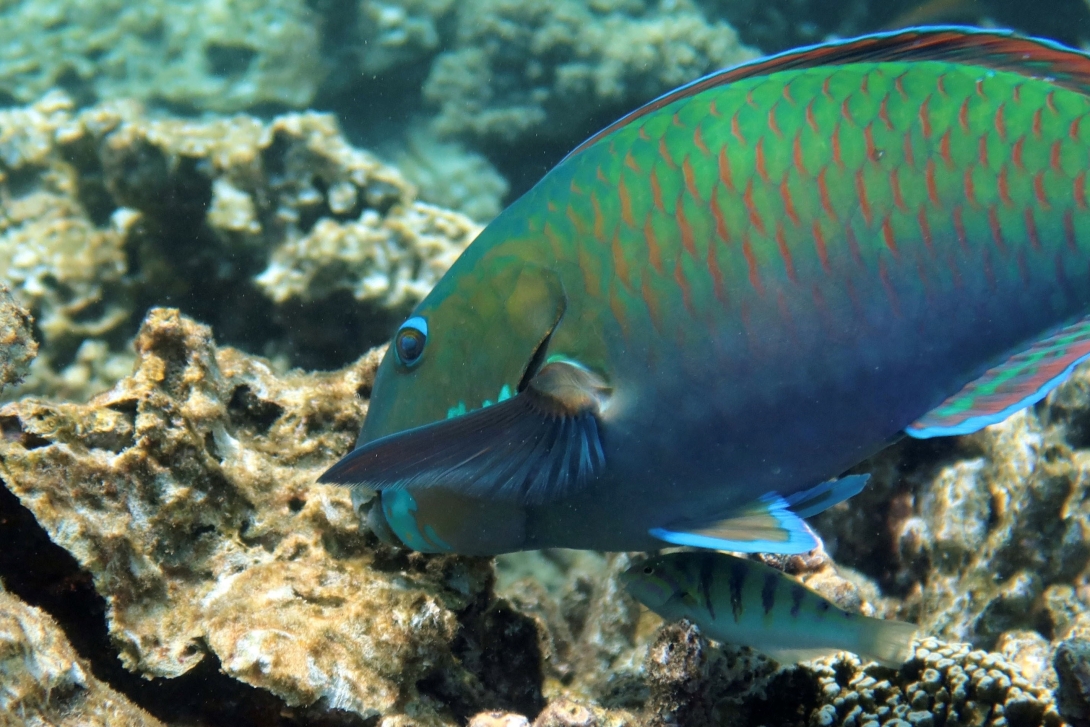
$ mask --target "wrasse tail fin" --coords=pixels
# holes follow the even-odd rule
[[[581,488],[600,473],[605,462],[597,416],[601,380],[570,361],[545,364],[524,391],[502,402],[449,419],[386,436],[357,448],[324,473],[318,481],[379,490],[405,490],[441,487],[472,497],[490,498],[530,505],[546,502]]]
[[[1014,412],[1039,401],[1070,376],[1076,366],[1090,357],[1090,315],[1055,331],[1017,352],[970,383],[905,430],[908,435],[919,439],[971,433],[1004,420]]]
[[[898,668],[914,654],[913,645],[918,629],[917,625],[899,621],[860,617],[862,621],[857,653],[863,660],[872,660],[886,666]]]
[[[828,481],[785,498],[776,493],[769,493],[743,509],[717,521],[674,528],[655,528],[649,531],[652,536],[671,544],[748,553],[761,552],[784,554],[805,553],[819,546],[821,542],[802,519],[818,513],[857,494],[867,482],[869,474],[861,474]]]

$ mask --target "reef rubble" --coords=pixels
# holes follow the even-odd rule
[[[95,677],[86,661],[79,657],[63,632],[49,615],[24,603],[6,591],[0,582],[0,727],[19,727],[26,725],[54,725],[58,727],[163,727],[161,723]]]
[[[481,228],[466,216],[417,201],[414,188],[396,169],[346,142],[332,116],[307,112],[280,116],[268,122],[245,116],[192,120],[149,116],[138,103],[117,101],[77,111],[71,98],[55,92],[29,107],[0,110],[0,269],[15,299],[35,317],[42,351],[22,387],[8,392],[9,398],[32,393],[79,401],[109,386],[133,364],[128,345],[148,307],[168,299],[216,328],[228,340],[311,367],[334,368],[385,337],[390,320],[424,295]],[[303,325],[315,317],[342,322],[341,327]]]

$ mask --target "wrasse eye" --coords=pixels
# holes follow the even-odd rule
[[[643,571],[644,574],[649,576],[654,574],[655,573],[655,569],[651,566],[647,565],[649,566],[644,566]]]
[[[394,345],[396,355],[400,363],[405,366],[412,366],[418,362],[424,350],[428,332],[427,322],[423,317],[414,316],[403,323],[395,336]]]

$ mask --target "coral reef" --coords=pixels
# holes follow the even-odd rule
[[[424,97],[440,107],[434,124],[441,133],[483,140],[512,142],[531,135],[573,144],[594,125],[705,73],[750,58],[756,53],[740,44],[733,29],[722,22],[710,21],[693,5],[685,0],[665,6],[633,0],[600,0],[592,3],[548,0],[470,0],[459,7],[455,44],[436,58],[424,87]]]
[[[394,317],[421,297],[480,229],[469,218],[415,201],[413,188],[396,170],[346,143],[331,117],[310,113],[282,116],[265,123],[249,117],[195,121],[147,117],[138,105],[117,102],[74,113],[71,101],[58,93],[28,108],[0,112],[0,267],[16,298],[35,316],[41,335],[42,354],[23,391],[85,399],[130,365],[122,351],[147,307],[168,298],[214,325],[226,339],[312,366],[336,366],[389,333],[385,309]],[[345,330],[319,330],[300,324],[324,310],[326,319],[344,321]]]
[[[90,4],[79,0],[21,0],[0,6],[0,92],[21,103],[32,102],[47,91],[58,86],[83,99],[131,98],[161,101],[202,110],[235,111],[266,103],[300,108],[310,103],[322,79],[322,63],[319,53],[319,19],[302,0],[171,0],[133,5],[122,0],[99,0]]]
[[[406,64],[414,63],[435,53],[440,49],[442,38],[441,27],[454,10],[455,0],[360,0],[358,10],[358,23],[355,41],[360,47],[359,68],[365,74],[376,74],[388,72]]]
[[[22,381],[30,364],[37,352],[37,345],[31,332],[32,319],[28,311],[20,306],[13,299],[8,289],[0,284],[0,389],[10,384],[16,384]]]
[[[967,644],[945,643],[933,638],[927,638],[918,643],[915,656],[896,672],[876,666],[863,667],[855,657],[847,655],[815,661],[811,668],[817,687],[817,705],[808,718],[812,726],[881,724],[936,725],[994,725],[1059,727],[1063,722],[1049,691],[1033,685],[1021,675],[1020,670],[1001,656],[971,649]]]
[[[794,0],[725,3],[718,0],[277,0],[165,1],[143,5],[16,1],[0,4],[0,97],[33,105],[0,110],[0,269],[11,292],[0,291],[0,465],[0,572],[12,591],[0,591],[0,722],[74,724],[472,725],[479,727],[842,725],[1049,727],[1090,724],[1090,374],[1083,370],[1045,402],[977,435],[942,441],[900,443],[858,468],[875,474],[864,493],[816,519],[829,551],[766,560],[850,610],[919,621],[928,637],[900,671],[864,664],[846,654],[801,665],[778,665],[749,650],[709,643],[690,623],[665,623],[627,597],[616,577],[630,556],[554,551],[481,559],[421,555],[388,548],[360,526],[348,493],[313,481],[356,440],[381,349],[364,355],[437,280],[509,194],[525,188],[555,157],[602,123],[669,88],[754,54],[742,41],[768,49],[866,29],[916,8],[914,3],[842,3],[833,10]],[[273,110],[332,99],[345,90],[346,123],[356,132],[383,115],[401,120],[386,148],[401,171],[349,143],[331,114],[181,118],[176,111]],[[973,19],[1008,11],[989,0],[973,5]],[[922,12],[946,12],[957,3],[928,3]]]
[[[561,697],[550,702],[533,723],[534,727],[618,727],[625,725],[708,727],[743,727],[747,725],[809,725],[813,727],[884,725],[903,727],[974,725],[998,727],[1060,727],[1064,722],[1049,691],[1030,683],[1013,664],[996,654],[971,650],[969,646],[928,638],[918,643],[913,657],[899,670],[863,664],[853,655],[841,654],[796,666],[777,666],[747,650],[710,644],[693,625],[683,622],[662,627],[648,651],[644,666],[649,695],[643,710],[636,714]],[[479,714],[469,724],[484,727],[526,724],[518,714]]]
[[[440,140],[429,127],[416,127],[409,132],[404,146],[392,156],[397,167],[418,188],[421,199],[434,204],[461,212],[476,220],[487,223],[502,211],[502,200],[508,189],[508,184],[483,155],[467,150],[460,142]]]
[[[51,616],[22,602],[6,591],[0,583],[0,726],[9,727],[24,725],[54,725],[61,727],[157,727],[160,723],[93,676],[87,663],[79,657]]]

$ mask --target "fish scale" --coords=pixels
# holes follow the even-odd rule
[[[323,477],[380,491],[402,542],[427,540],[434,549],[488,554],[538,546],[638,550],[669,543],[735,550],[800,552],[816,542],[799,519],[854,493],[862,481],[836,477],[905,432],[921,438],[975,431],[1040,398],[1090,352],[1090,207],[1085,187],[1090,151],[1090,58],[1055,45],[1002,33],[937,28],[872,36],[795,51],[702,78],[637,110],[583,143],[486,228],[407,320],[380,368],[359,448]],[[422,360],[405,362],[398,353],[401,336],[411,336]],[[485,410],[504,386],[517,395]]]
[[[789,103],[777,88],[777,74],[754,81],[743,99],[739,85],[704,92],[634,128],[620,129],[608,143],[586,151],[569,172],[580,190],[602,177],[613,190],[623,178],[635,225],[622,222],[618,195],[601,195],[606,239],[617,235],[633,282],[606,280],[622,299],[642,298],[649,313],[664,306],[681,311],[686,288],[678,283],[669,259],[681,264],[689,296],[715,303],[709,246],[727,292],[751,296],[782,290],[804,305],[812,301],[812,283],[826,275],[850,275],[885,263],[890,277],[904,275],[887,290],[884,315],[910,303],[925,285],[934,293],[953,288],[958,264],[965,265],[987,248],[993,275],[1017,272],[1017,250],[1029,246],[1028,264],[1050,267],[1059,248],[1068,243],[1055,215],[1039,216],[1032,206],[1047,204],[1075,213],[1077,246],[1087,244],[1085,201],[1074,198],[1076,171],[1086,166],[1086,139],[1066,137],[1072,121],[1086,112],[1085,98],[1071,104],[1072,93],[1051,91],[1068,110],[1047,113],[1035,134],[1033,108],[1041,102],[1039,88],[1023,88],[1017,104],[1009,100],[1011,78],[941,63],[919,63],[914,66],[855,64],[827,76],[816,69],[800,72],[788,82],[792,97],[813,99],[805,106]],[[965,240],[952,259],[927,249],[927,237],[960,241],[953,216],[960,214]],[[567,244],[584,248],[578,229],[555,217],[548,222]],[[589,246],[598,277],[611,269],[613,249]],[[1020,167],[1004,159],[1004,137],[1025,139]],[[742,145],[710,110],[713,102],[721,117],[738,117],[738,126],[751,131]],[[590,217],[587,195],[576,192],[563,201],[578,217]],[[790,145],[761,142],[799,135],[803,156],[796,165]],[[720,149],[730,153],[730,182],[724,181],[716,165]],[[696,195],[691,194],[675,157],[690,161]],[[945,96],[945,101],[925,106],[927,125],[920,124],[920,97]],[[1039,247],[1030,247],[1025,220],[1028,203]],[[1006,200],[1030,200],[1019,205],[1001,199],[997,178],[1006,167]],[[827,191],[829,210],[805,186],[817,184]],[[691,151],[696,127],[711,154]],[[1050,146],[1060,142],[1060,169],[1050,167]],[[856,259],[842,229],[848,224],[860,254]],[[1044,201],[1035,195],[1037,175],[1043,175]],[[721,225],[705,200],[715,197]],[[639,168],[638,172],[622,162],[629,152]],[[696,254],[682,244],[687,229]],[[958,120],[962,103],[968,104],[963,123]],[[774,113],[779,136],[768,127]],[[836,142],[820,132],[832,127]],[[980,145],[992,150],[981,160]],[[642,280],[651,281],[645,296]]]

